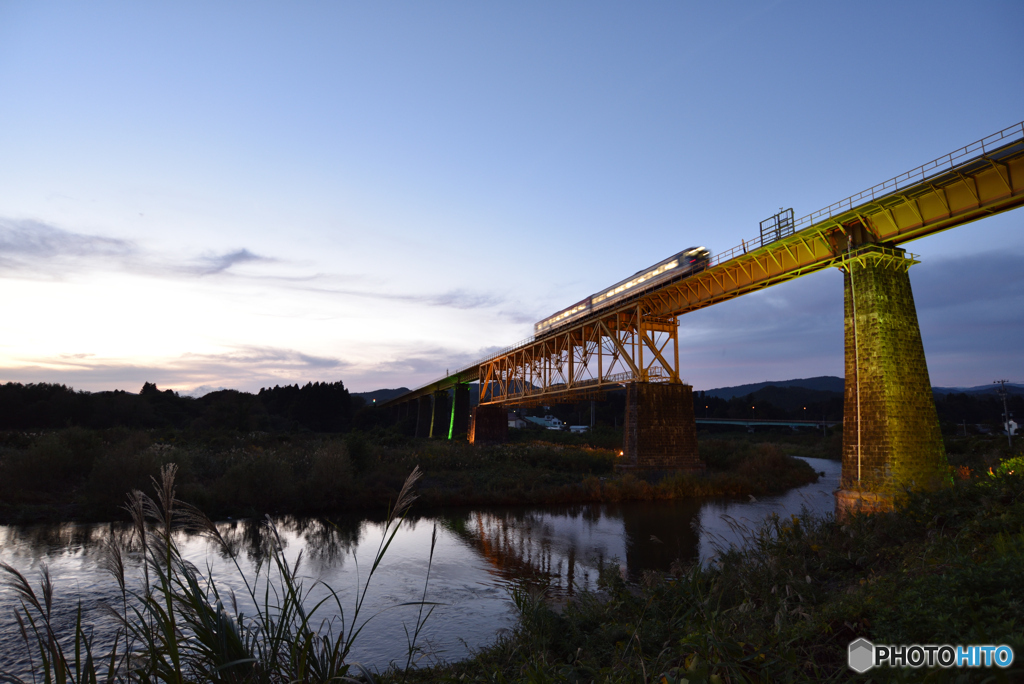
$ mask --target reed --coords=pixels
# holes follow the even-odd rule
[[[254,574],[246,575],[237,559],[235,550],[205,513],[175,497],[176,466],[168,463],[154,480],[155,498],[136,490],[130,494],[126,507],[133,524],[133,538],[126,544],[113,539],[105,548],[104,568],[114,576],[120,590],[120,605],[106,607],[117,623],[117,633],[104,654],[98,654],[79,607],[73,634],[61,634],[54,618],[54,587],[48,570],[43,567],[38,592],[21,572],[6,563],[0,565],[21,603],[16,613],[32,674],[27,681],[12,673],[0,673],[0,681],[55,684],[113,682],[192,682],[245,683],[374,681],[372,673],[348,659],[355,641],[373,616],[365,617],[363,607],[371,582],[416,497],[414,488],[422,473],[414,468],[388,513],[380,543],[350,613],[346,614],[340,593],[318,581],[308,585],[300,575],[301,555],[292,564],[286,559],[277,529],[268,517],[265,523],[272,541],[269,555],[258,563]],[[245,616],[233,593],[223,594],[208,568],[206,575],[184,558],[173,537],[180,528],[198,532],[219,546],[234,562],[254,612]],[[424,600],[406,603],[421,608],[414,630],[407,633],[410,665],[423,624],[428,616],[425,585]],[[125,558],[130,552],[141,556],[142,583],[133,589],[127,579]],[[310,595],[319,584],[326,589],[327,597],[313,603]],[[321,617],[330,607],[331,617]]]

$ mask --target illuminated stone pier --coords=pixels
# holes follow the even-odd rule
[[[645,470],[704,470],[705,464],[699,459],[691,385],[679,383],[651,383],[635,382],[627,385],[627,392],[623,456],[618,468]]]
[[[891,509],[901,493],[911,489],[936,488],[948,482],[950,476],[932,393],[908,272],[914,261],[901,249],[867,244],[853,251],[843,262],[845,299],[845,383],[842,476],[836,495],[838,517],[859,510],[867,512]]]
[[[470,412],[470,388],[468,384],[464,383],[460,383],[455,386],[454,391],[454,398],[448,433],[449,439],[456,439],[461,440],[466,438],[469,430]]]
[[[472,417],[470,422],[469,443],[506,442],[508,434],[508,427],[507,410],[505,406],[498,404],[489,404],[475,407],[472,411]]]

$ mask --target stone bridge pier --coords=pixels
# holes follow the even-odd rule
[[[706,465],[699,459],[691,385],[679,383],[657,383],[635,382],[627,385],[623,456],[618,469],[703,471]]]
[[[431,395],[422,395],[411,402],[415,406],[416,414],[416,424],[415,437],[421,438],[430,436],[433,410],[433,400]]]
[[[840,487],[836,492],[836,509],[838,518],[859,510],[867,512],[891,509],[901,493],[911,489],[936,489],[951,480],[932,393],[909,277],[909,267],[916,263],[901,249],[871,244],[850,251],[843,263],[845,303],[845,385],[842,471]]]
[[[469,429],[469,443],[507,442],[508,434],[507,408],[500,404],[484,404],[473,408]]]

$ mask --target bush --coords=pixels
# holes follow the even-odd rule
[[[219,480],[216,487],[223,501],[261,514],[278,508],[293,496],[295,486],[292,464],[281,458],[273,451],[255,447],[244,452]]]
[[[331,441],[320,447],[313,453],[310,473],[303,490],[307,505],[319,510],[337,510],[343,507],[351,493],[353,469],[345,444],[335,441]]]
[[[151,448],[150,434],[140,431],[129,433],[119,441],[108,447],[105,453],[96,460],[86,484],[86,499],[97,509],[104,512],[111,512],[117,509],[131,490],[147,488],[152,478],[156,476],[163,462],[160,452]]]

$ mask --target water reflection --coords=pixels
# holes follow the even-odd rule
[[[803,506],[822,513],[831,513],[840,464],[808,458],[814,468],[828,474],[817,483],[783,495],[755,501],[706,500],[470,510],[409,519],[400,529],[368,593],[365,615],[376,615],[356,646],[353,659],[382,668],[394,660],[405,663],[404,642],[396,643],[394,636],[415,619],[415,611],[399,607],[422,596],[433,526],[438,525],[439,534],[427,599],[440,602],[423,635],[433,658],[458,659],[492,641],[498,630],[514,624],[506,587],[524,579],[547,584],[554,596],[570,596],[579,590],[595,588],[600,570],[610,566],[636,580],[646,571],[667,572],[675,559],[688,563],[708,560],[720,547],[743,541],[729,520],[753,527],[769,513],[798,513]],[[0,526],[0,560],[15,566],[36,584],[41,564],[50,566],[64,623],[72,626],[78,598],[99,644],[112,629],[101,604],[118,602],[116,582],[100,568],[102,543],[112,537],[127,542],[131,528],[121,523]],[[325,519],[284,516],[273,519],[290,564],[302,557],[301,573],[310,588],[318,581],[339,591],[349,611],[382,535],[382,523],[350,515]],[[260,519],[219,522],[217,528],[228,542],[227,552],[199,536],[180,533],[176,537],[184,556],[205,574],[211,572],[220,587],[244,597],[246,588],[234,565],[233,555],[247,577],[268,558],[272,533]],[[0,669],[24,667],[17,658],[17,626],[12,613],[16,600],[9,586],[0,586]],[[137,558],[129,561],[130,586],[137,586],[141,576]],[[317,585],[310,598],[314,602],[327,595],[326,587]]]
[[[671,502],[636,502],[610,505],[599,504],[533,509],[497,509],[472,511],[460,516],[446,517],[445,527],[488,562],[492,575],[507,583],[524,580],[546,585],[553,596],[572,595],[581,589],[593,589],[602,568],[613,564],[634,580],[647,571],[666,571],[677,558],[689,563],[700,557],[697,528],[702,502],[694,500]]]

